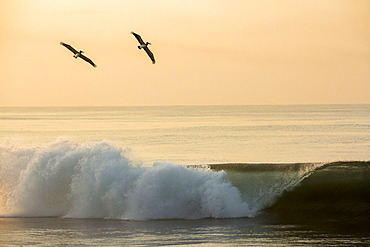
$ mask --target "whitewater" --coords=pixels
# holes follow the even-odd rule
[[[59,140],[45,147],[36,149],[23,148],[19,149],[9,148],[2,148],[0,152],[1,156],[1,210],[4,216],[45,216],[87,218],[142,219],[171,219],[176,218],[193,219],[200,218],[243,217],[255,215],[256,210],[249,207],[247,203],[243,201],[238,190],[230,184],[225,172],[218,172],[197,168],[190,169],[183,166],[160,163],[155,163],[151,168],[144,168],[137,166],[125,156],[123,150],[112,146],[106,143],[88,144],[79,144],[68,141]]]

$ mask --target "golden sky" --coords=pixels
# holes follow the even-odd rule
[[[113,0],[0,0],[0,106],[83,106],[168,105],[291,104],[329,104],[370,103],[370,0],[258,0],[145,0],[135,1]],[[157,62],[154,66],[144,51],[136,49],[138,44],[131,31],[141,34],[144,40],[153,43],[150,47],[155,56]],[[74,59],[72,53],[60,45],[60,40],[81,50],[97,64],[96,69],[81,59]]]

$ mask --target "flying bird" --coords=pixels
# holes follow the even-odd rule
[[[96,67],[96,64],[90,59],[82,54],[83,52],[82,50],[78,51],[75,49],[70,45],[63,42],[60,42],[60,44],[68,49],[75,54],[72,56],[77,59],[79,57],[89,63],[94,67]]]
[[[143,48],[150,58],[152,62],[152,64],[155,64],[155,59],[153,53],[149,50],[148,45],[150,44],[151,46],[151,43],[147,42],[145,43],[142,39],[140,35],[133,32],[130,33],[133,34],[138,41],[140,45],[139,47],[138,45],[138,49],[142,49]]]

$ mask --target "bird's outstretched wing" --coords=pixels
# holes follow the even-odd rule
[[[75,50],[72,46],[62,42],[59,43],[68,49],[75,54],[78,53],[77,50]]]
[[[133,32],[130,33],[133,34],[138,41],[141,45],[145,44],[140,35],[137,34]]]
[[[92,60],[85,56],[81,54],[80,57],[81,58],[92,65],[94,67],[96,67],[96,65]]]
[[[153,64],[155,64],[155,59],[153,53],[148,49],[150,48],[146,47],[144,49],[152,61]]]

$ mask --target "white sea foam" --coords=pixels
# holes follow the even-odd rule
[[[0,199],[0,211],[3,216],[47,216],[89,218],[140,219],[158,219],[179,218],[190,219],[210,217],[218,218],[231,217],[251,217],[255,215],[257,208],[250,208],[247,202],[242,200],[240,192],[228,180],[225,172],[219,172],[197,168],[187,168],[182,166],[165,163],[155,163],[153,167],[145,168],[138,166],[125,155],[125,151],[115,147],[105,142],[80,144],[67,140],[59,140],[44,147],[22,148],[16,148],[9,145],[0,148]]]

